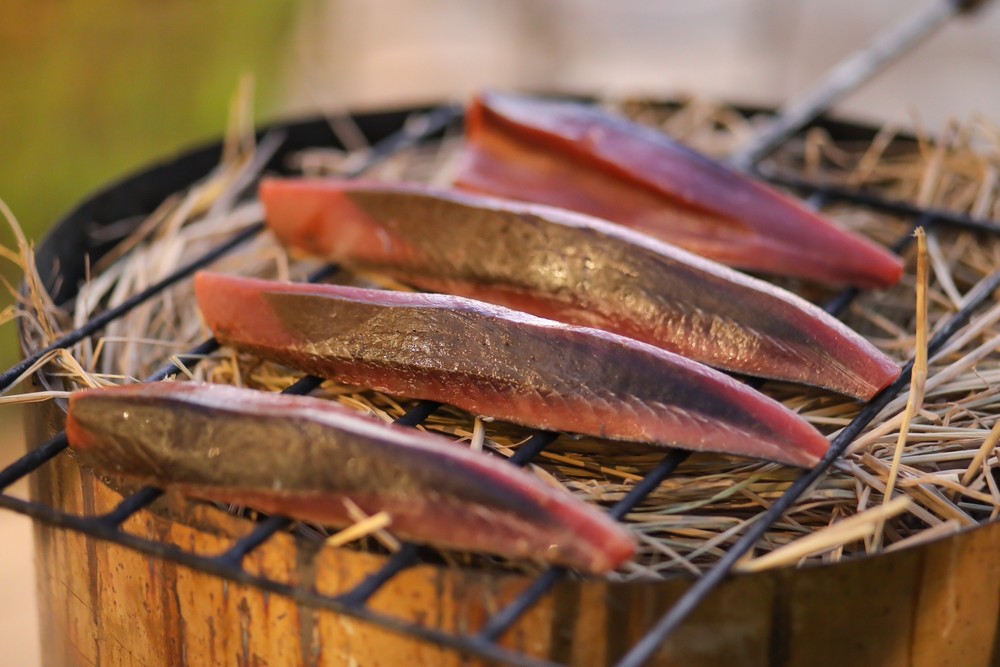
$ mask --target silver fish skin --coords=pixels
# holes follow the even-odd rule
[[[86,464],[112,475],[128,477],[203,499],[249,506],[261,511],[333,526],[353,523],[344,501],[349,499],[367,513],[388,512],[394,535],[435,546],[559,563],[588,572],[605,572],[620,566],[635,553],[635,540],[628,530],[597,509],[496,458],[464,448],[439,435],[383,424],[318,398],[285,395],[226,386],[185,382],[164,382],[76,392],[71,396],[66,431],[74,453]]]
[[[259,188],[269,227],[285,245],[361,269],[382,273],[423,289],[470,297],[576,325],[599,328],[642,341],[720,369],[753,376],[815,385],[868,401],[901,373],[898,365],[841,322],[792,293],[628,229],[595,218],[559,209],[413,185],[322,179],[266,179]]]
[[[779,403],[717,371],[661,349],[601,330],[567,325],[498,306],[454,296],[372,290],[336,285],[313,285],[251,279],[204,272],[195,277],[199,306],[218,341],[307,372],[404,397],[429,399],[457,406],[470,412],[536,428],[765,459],[805,467],[813,466],[828,449],[828,441],[813,427]]]

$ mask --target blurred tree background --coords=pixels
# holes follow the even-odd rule
[[[103,0],[68,2],[52,0],[4,0],[4,20],[0,25],[0,196],[13,211],[29,238],[40,242],[49,226],[86,195],[150,162],[222,134],[230,100],[243,74],[253,75],[257,84],[256,111],[259,117],[271,117],[278,99],[285,52],[294,26],[296,3],[259,0],[236,2],[217,0],[158,2]],[[0,331],[0,362],[6,367],[16,359],[17,349],[13,326]],[[9,248],[14,240],[4,224],[0,239]],[[16,278],[16,272],[4,266],[4,276]]]

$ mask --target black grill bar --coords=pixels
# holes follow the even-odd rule
[[[291,395],[306,395],[320,387],[324,380],[323,378],[316,376],[309,375],[301,378],[292,385],[281,391],[281,393]]]
[[[861,293],[860,289],[855,287],[850,287],[844,289],[824,306],[824,310],[830,314],[838,317]],[[891,248],[895,253],[900,254],[908,247],[912,244],[915,237],[912,233],[902,236]],[[926,231],[934,225],[935,219],[930,214],[926,214],[919,217],[912,227],[915,229],[922,226]]]
[[[350,606],[361,606],[384,585],[399,573],[419,562],[418,550],[415,544],[408,543],[403,545],[401,549],[392,555],[383,567],[368,576],[354,588],[338,597],[343,604]]]
[[[1000,236],[1000,224],[992,220],[979,218],[953,211],[931,207],[923,208],[909,201],[884,197],[874,193],[808,181],[785,174],[757,171],[757,175],[773,183],[807,194],[822,194],[828,201],[847,203],[903,217],[927,217],[933,219],[936,225]]]
[[[293,522],[289,519],[281,516],[271,516],[260,522],[251,533],[237,542],[223,554],[217,557],[220,564],[231,567],[239,567],[244,557],[252,551],[263,544],[274,535],[290,526]]]
[[[629,493],[610,510],[609,514],[614,518],[620,520],[640,502],[653,491],[689,457],[692,452],[681,450],[671,450],[656,467],[631,489]]]
[[[177,355],[177,362],[170,362],[146,379],[146,382],[158,382],[174,376],[181,372],[180,362],[184,359],[189,359],[190,361],[184,365],[189,367],[195,365],[203,358],[219,349],[220,345],[213,337],[205,341],[186,353],[181,355]]]
[[[569,572],[565,567],[555,566],[548,569],[540,575],[512,602],[505,608],[489,618],[480,630],[477,636],[484,641],[496,641],[520,618],[526,613],[563,577]]]
[[[677,602],[627,654],[615,667],[641,667],[656,651],[661,644],[731,571],[738,560],[751,549],[773,524],[779,520],[806,491],[822,477],[835,461],[841,457],[850,444],[890,401],[909,383],[913,365],[912,359],[904,368],[899,378],[865,406],[858,415],[832,442],[830,448],[817,466],[806,472],[760,516],[712,568],[705,572]],[[982,280],[970,293],[967,302],[928,343],[928,355],[932,356],[970,319],[974,311],[984,303],[1000,285],[1000,271]]]
[[[532,435],[527,442],[521,445],[508,461],[520,467],[525,465],[558,437],[557,433],[543,431],[539,431]]]
[[[121,526],[130,516],[143,509],[159,498],[163,494],[162,490],[151,487],[145,487],[126,498],[110,512],[94,520],[110,526]]]
[[[0,493],[12,484],[33,471],[66,449],[68,442],[64,431],[35,449],[29,452],[11,464],[0,473]]]
[[[412,117],[398,130],[372,146],[363,162],[353,169],[346,171],[342,176],[348,178],[356,178],[386,159],[435,135],[463,117],[464,111],[462,107],[453,105],[444,105],[435,108],[420,116]]]
[[[404,426],[416,426],[426,420],[441,404],[434,401],[425,400],[419,402],[416,406],[400,417],[394,423]]]

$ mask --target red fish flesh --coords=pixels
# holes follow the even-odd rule
[[[380,272],[422,289],[471,297],[568,323],[599,328],[649,343],[711,366],[743,374],[821,386],[867,401],[898,376],[899,366],[838,320],[793,294],[647,236],[598,219],[560,209],[410,185],[369,183],[330,179],[268,180],[259,187],[269,226],[283,243],[354,267]]]
[[[603,218],[654,236],[695,253],[738,268],[869,288],[887,287],[899,281],[903,264],[897,256],[863,237],[844,230],[779,191],[740,174],[672,140],[664,134],[587,105],[488,92],[474,100],[467,111],[467,140],[457,179],[457,186],[483,193],[558,206]]]
[[[106,472],[177,490],[192,497],[249,506],[264,512],[327,525],[351,524],[344,502],[348,498],[367,513],[388,512],[393,533],[402,538],[443,547],[550,561],[593,573],[611,571],[632,557],[636,544],[628,531],[602,512],[504,462],[458,446],[442,436],[379,423],[321,399],[186,382],[166,382],[77,392],[71,396],[67,425],[69,443],[83,463]]]
[[[200,272],[195,283],[198,305],[219,342],[319,375],[405,397],[437,400],[471,412],[537,428],[760,458],[801,466],[813,466],[828,448],[828,441],[814,428],[779,403],[714,370],[661,349],[603,331],[566,325],[496,306],[454,296],[369,290],[343,286],[282,283]]]

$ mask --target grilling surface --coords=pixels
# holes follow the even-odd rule
[[[272,386],[276,385],[287,384],[289,379],[285,378],[282,378],[278,375],[269,376],[267,373],[271,371],[266,371],[262,373],[258,373],[258,377],[263,379],[262,385],[266,385],[270,382]],[[224,370],[219,370],[211,371],[218,374],[220,379],[225,376],[226,373],[233,373],[232,369],[227,370],[223,369]],[[180,292],[178,295],[168,296],[168,298],[175,298],[179,300],[184,300],[183,292]],[[249,366],[245,366],[243,370],[250,368],[259,368],[259,364],[256,364],[256,362],[250,362]],[[974,300],[970,299],[966,305],[975,305],[976,302]],[[779,395],[785,390],[779,388],[777,392]],[[223,367],[221,364],[216,366],[216,370]],[[106,350],[104,355],[113,356],[115,355],[110,355]],[[273,271],[275,270],[273,267],[267,270]],[[280,272],[281,270],[280,265],[277,271]],[[189,361],[190,364],[193,368],[194,364]],[[80,356],[86,356],[85,354]],[[869,419],[872,415],[869,415]],[[673,459],[676,460],[676,457]]]

